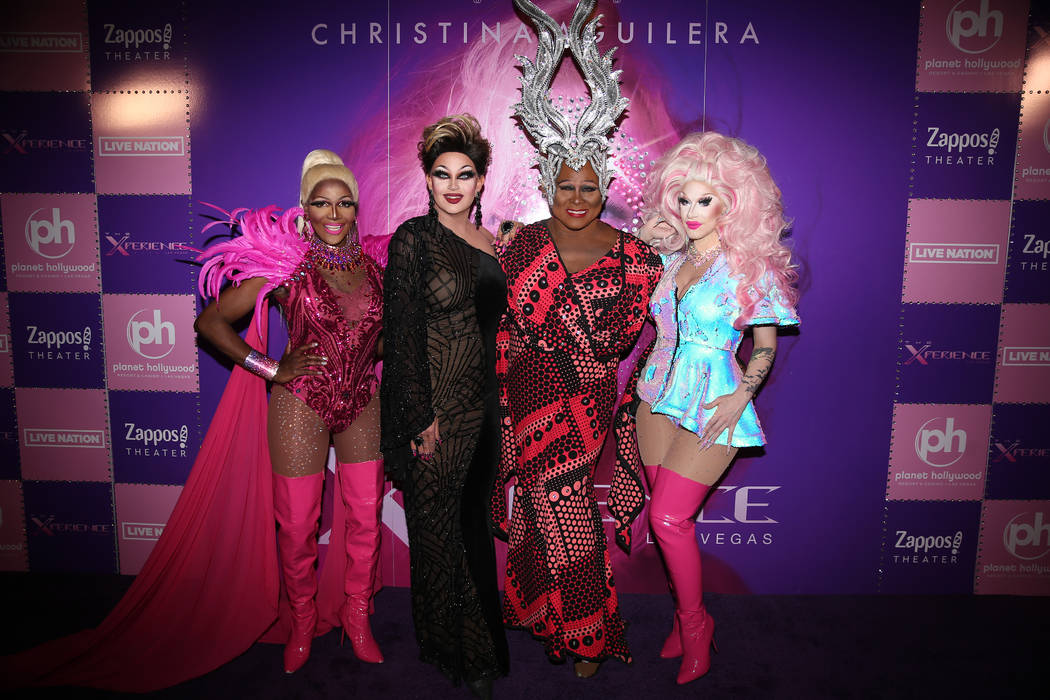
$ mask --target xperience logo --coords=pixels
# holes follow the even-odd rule
[[[13,133],[5,130],[1,132],[3,139],[6,144],[3,153],[5,155],[14,152],[24,155],[28,154],[27,148],[23,145],[28,136],[28,129]]]

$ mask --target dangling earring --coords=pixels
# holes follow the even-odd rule
[[[474,204],[475,209],[474,214],[474,222],[476,227],[479,228],[482,226],[482,212],[480,198],[480,192],[475,193]]]
[[[429,216],[436,216],[436,212],[435,199],[433,193],[433,191],[428,188],[429,205],[428,212]]]

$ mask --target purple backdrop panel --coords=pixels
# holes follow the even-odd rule
[[[998,499],[1019,498],[1050,498],[1050,440],[1046,428],[1050,423],[1050,405],[996,404],[993,409],[993,422],[986,497]]]
[[[1009,199],[1012,189],[1012,178],[1020,102],[1020,94],[919,94],[916,111],[915,168],[913,183],[913,196],[962,198]]]
[[[103,363],[100,300],[98,294],[44,294],[10,293],[8,298],[11,317],[12,346],[14,351],[15,382],[18,387],[62,387],[99,388],[103,386]]]
[[[1050,84],[1050,79],[1044,78],[1042,84],[1034,81],[1033,87],[1042,86],[1043,90],[1029,90],[1023,93],[1022,100],[1020,132],[1017,159],[1015,197],[1019,199],[1050,199],[1050,92],[1044,89]],[[1029,70],[1033,77],[1047,75],[1046,71],[1050,68],[1050,51],[1046,51],[1040,59],[1044,67],[1040,69],[1033,65]],[[1050,42],[1043,38],[1044,44]]]
[[[1024,70],[1025,32],[1029,0],[929,0],[922,3],[922,30],[919,48],[917,89],[926,92],[1014,92],[1020,89]]]
[[[95,196],[90,194],[9,194],[0,196],[3,218],[5,261],[10,261],[8,282],[12,291],[98,292],[100,287]]]
[[[0,387],[12,387],[14,382],[10,319],[8,301],[8,294],[0,291]]]
[[[902,316],[902,343],[899,356],[901,365],[899,399],[904,402],[971,403],[991,403],[994,378],[999,307],[989,305],[904,304]]]
[[[1003,304],[994,398],[996,402],[1050,403],[1050,305],[1040,304]]]
[[[887,493],[888,500],[978,500],[984,495],[984,488],[991,415],[991,405],[939,404],[895,404],[893,414],[894,422]]]
[[[105,294],[102,299],[105,312],[106,364],[108,387],[115,389],[197,392],[199,386],[195,336],[193,329],[195,303],[192,295],[130,295]]]
[[[28,571],[28,563],[26,541],[25,516],[21,481],[0,481],[0,571]]]
[[[107,483],[46,482],[25,481],[23,485],[24,494],[30,568],[34,571],[116,573],[116,560],[114,546],[112,486]]]
[[[182,486],[165,486],[117,483],[114,487],[115,510],[118,533],[119,573],[126,575],[137,575],[160,537],[182,490]]]
[[[91,140],[88,95],[83,93],[0,93],[0,192],[91,192],[94,188],[92,179]]]
[[[169,394],[134,391],[111,391],[109,395],[114,474],[115,481],[129,483],[164,484],[183,484],[192,466],[200,441],[196,395],[175,393]]]
[[[0,392],[0,479],[20,479],[20,464],[17,433],[18,427],[13,389],[3,388]]]
[[[182,247],[191,244],[190,196],[110,196],[104,195],[98,197],[98,206],[103,292],[112,293],[189,293],[196,266],[188,263],[197,254]]]
[[[1050,500],[986,500],[982,506],[981,539],[977,563],[976,594],[1050,595],[1050,506]]]
[[[111,476],[111,461],[106,420],[106,393],[102,390],[17,388],[16,392],[17,422],[20,432],[20,454],[23,478],[37,480],[94,481],[110,482]]]
[[[132,0],[92,0],[90,16],[91,58],[92,85],[95,91],[114,91],[139,89],[176,90],[187,86],[185,19],[183,3],[143,3]]]
[[[886,536],[880,593],[933,594],[972,593],[974,565],[976,559],[980,513],[980,502],[891,502],[887,504]]]
[[[25,90],[44,91],[48,90],[77,91],[90,89],[87,50],[87,27],[86,4],[80,0],[9,0],[4,6],[4,28],[0,35],[0,90],[8,91]]]
[[[1013,206],[1013,221],[1004,301],[1011,303],[1050,303],[1050,201],[1014,201]]]

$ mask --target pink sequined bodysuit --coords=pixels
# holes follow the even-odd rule
[[[321,375],[301,375],[284,384],[285,388],[309,406],[334,434],[346,430],[372,398],[379,386],[375,370],[375,352],[381,330],[382,304],[382,269],[370,258],[362,254],[360,266],[353,270],[322,269],[313,248],[308,248],[295,273],[275,290],[274,297],[288,323],[289,340],[293,349],[307,343],[317,342],[318,346],[310,352],[329,359]]]

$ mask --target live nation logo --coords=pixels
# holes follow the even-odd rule
[[[1020,199],[1050,199],[1050,90],[1035,91],[1030,90],[1023,93],[1016,171],[1015,198]]]
[[[164,486],[117,483],[114,487],[114,499],[118,532],[118,544],[121,574],[130,575],[138,574],[163,531],[181,491],[182,486]]]
[[[98,292],[100,288],[98,260],[98,244],[94,196],[79,194],[53,195],[25,194],[3,194],[0,198],[5,235],[4,240],[8,287],[12,291]]]
[[[1017,402],[1050,403],[1050,306],[1043,304],[1003,304],[999,353],[994,396],[997,402]]]
[[[1027,0],[930,0],[922,4],[922,31],[920,35],[917,87],[920,92],[973,92],[980,91],[1003,92],[1020,90],[1022,79],[1028,4]]]
[[[1014,500],[986,500],[983,505],[980,553],[978,558],[976,592],[982,594],[1050,595],[1050,506],[1050,501]]]
[[[195,305],[192,295],[125,295],[105,294],[103,298],[106,345],[106,366],[108,385],[111,389],[122,389],[197,392],[198,386],[197,357],[193,324]]]
[[[947,404],[895,404],[893,418],[893,428],[887,496],[891,500],[977,500],[983,496],[991,414],[991,405]]]
[[[980,508],[979,502],[945,501],[896,501],[887,503],[882,574],[879,591],[883,593],[923,593],[927,594],[972,593],[972,579],[977,547],[977,530]]]
[[[101,93],[94,95],[92,101],[92,119],[95,132],[95,163],[96,191],[101,194],[188,194],[190,190],[189,175],[189,157],[186,145],[188,134],[186,119],[189,104],[187,95],[173,92],[157,94],[135,94]],[[144,116],[133,125],[129,125],[125,119],[128,112]]]
[[[912,199],[909,203],[907,258],[905,264],[905,278],[902,298],[903,302],[966,303],[998,303],[1002,300],[1005,269],[1004,254],[1010,229],[1010,201],[995,201]]]
[[[73,0],[44,0],[32,3],[19,0],[10,0],[5,6],[3,29],[0,33],[0,90],[9,91],[76,91],[89,89],[86,14],[83,4]]]
[[[111,477],[109,442],[106,421],[106,396],[103,390],[81,389],[48,389],[16,388],[17,421],[20,435],[20,457],[23,479],[36,480],[109,481]]]

